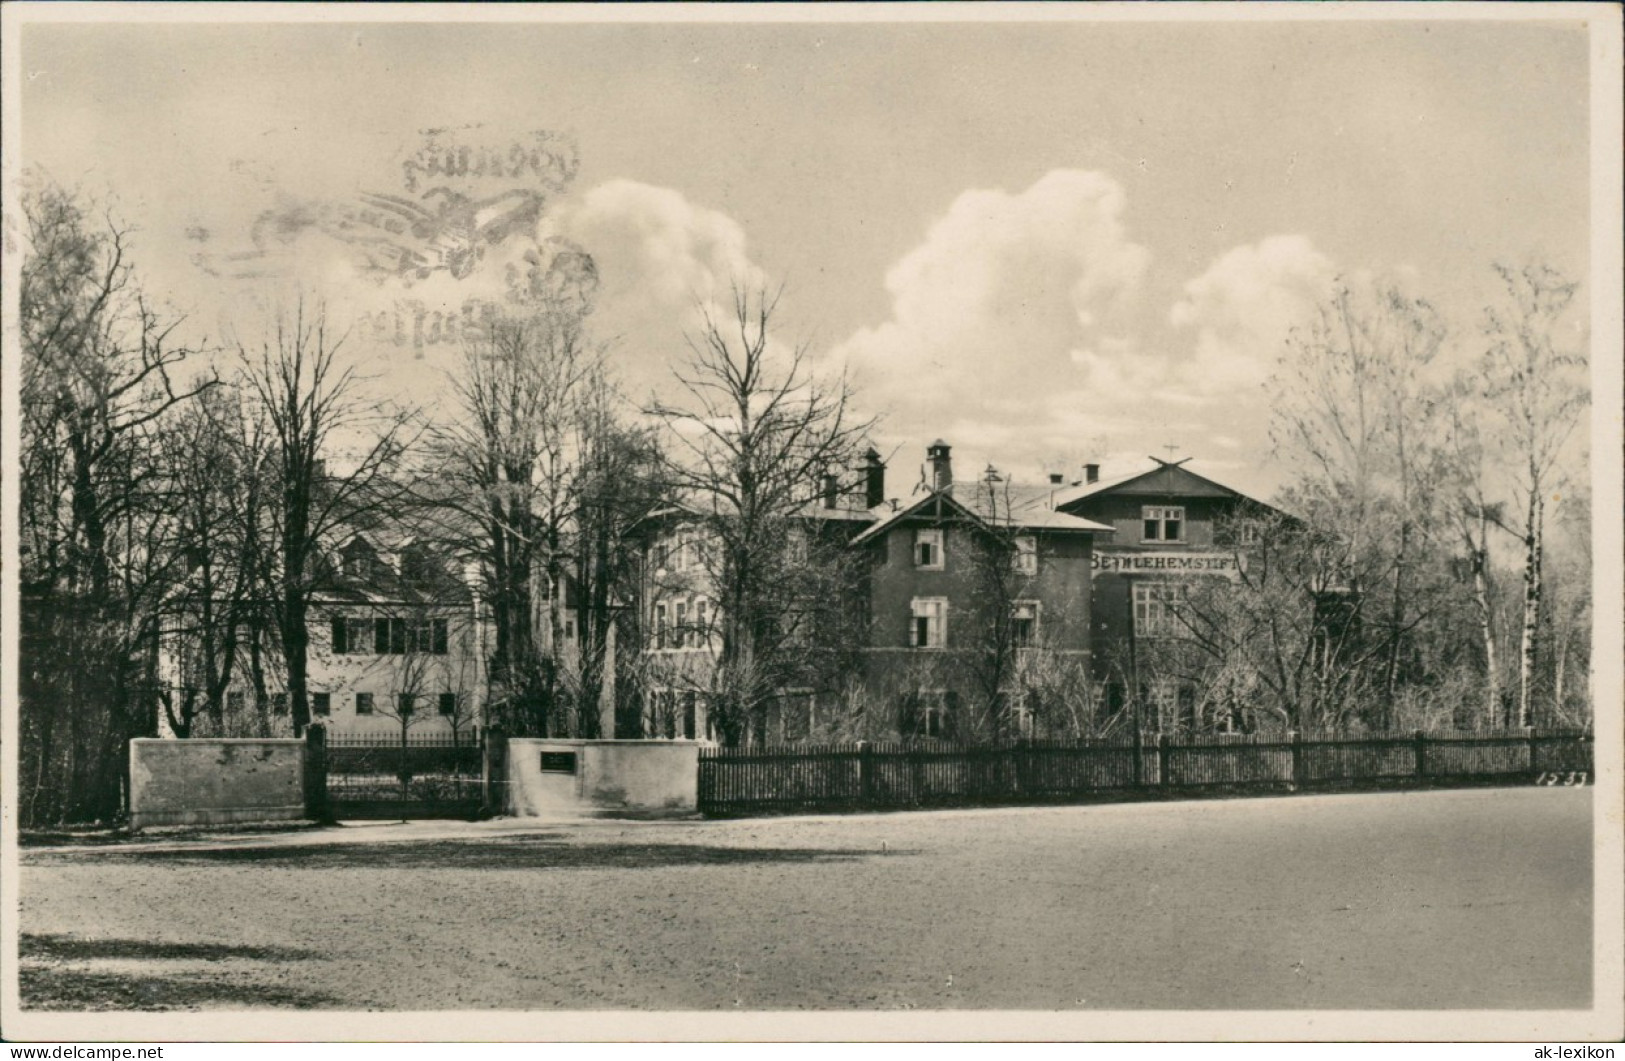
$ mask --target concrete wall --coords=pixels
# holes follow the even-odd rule
[[[681,816],[697,813],[698,741],[614,740],[593,741],[531,738],[511,738],[507,749],[508,813],[522,817],[648,817]],[[574,774],[542,771],[542,754],[572,753],[576,756]]]
[[[130,800],[132,829],[163,825],[299,820],[305,817],[303,771],[305,742],[293,739],[201,739],[191,740],[135,739],[130,742]]]

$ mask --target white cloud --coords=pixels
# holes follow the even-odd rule
[[[1024,191],[975,190],[962,193],[930,228],[922,241],[887,272],[886,285],[892,297],[892,317],[878,326],[860,329],[831,352],[851,366],[863,402],[885,415],[885,434],[900,438],[928,438],[953,431],[980,446],[1014,441],[1021,451],[1000,459],[1026,460],[1042,425],[1033,422],[1040,408],[1108,402],[1097,390],[1138,380],[1143,359],[1129,328],[1129,317],[1151,255],[1125,233],[1123,190],[1112,178],[1096,172],[1053,170]]]
[[[1277,235],[1231,249],[1213,262],[1204,273],[1185,284],[1185,297],[1171,308],[1169,319],[1174,328],[1195,331],[1194,357],[1182,374],[1196,395],[1221,396],[1258,388],[1270,376],[1291,329],[1307,323],[1315,305],[1329,295],[1335,275],[1334,264],[1303,235]]]
[[[545,224],[548,231],[584,247],[594,258],[600,283],[593,320],[595,333],[614,340],[611,355],[634,398],[669,379],[670,366],[689,356],[684,333],[693,333],[701,323],[698,307],[703,302],[724,322],[730,318],[729,294],[735,285],[758,291],[766,281],[762,270],[751,260],[745,232],[738,222],[724,213],[692,203],[679,191],[619,178],[594,187],[577,199],[561,205]]]

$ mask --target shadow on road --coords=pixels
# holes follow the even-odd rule
[[[321,869],[326,868],[481,869],[504,870],[547,869],[653,868],[672,866],[848,862],[884,853],[871,849],[740,847],[694,844],[564,842],[547,835],[510,839],[414,841],[389,841],[365,844],[347,843],[142,850],[101,850],[82,856],[67,853],[30,860],[37,863],[91,860],[100,863],[116,860],[158,864],[250,863],[272,867]],[[909,853],[893,850],[884,854],[893,857]]]
[[[19,940],[19,957],[24,960],[31,959],[66,961],[83,961],[101,959],[122,959],[133,960],[166,959],[216,961],[233,958],[266,961],[296,961],[320,958],[315,952],[295,948],[203,943],[186,943],[125,939],[86,939],[63,935],[22,933]]]
[[[252,982],[241,978],[206,975],[131,975],[56,967],[34,968],[25,965],[19,969],[19,996],[22,1009],[40,1010],[165,1010],[239,1006],[256,1008],[337,1006],[338,1000],[317,992]]]
[[[164,1010],[228,1007],[309,1007],[337,1005],[337,1000],[321,992],[262,982],[262,978],[244,974],[242,966],[217,972],[165,971],[162,962],[231,961],[290,963],[322,959],[322,955],[298,948],[130,939],[87,939],[74,936],[24,933],[19,938],[19,991],[22,1008],[40,1010]],[[156,963],[138,971],[84,967],[97,961]]]

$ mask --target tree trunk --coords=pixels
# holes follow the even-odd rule
[[[1501,692],[1491,598],[1487,569],[1488,559],[1487,550],[1479,549],[1474,558],[1474,593],[1478,611],[1479,629],[1484,651],[1486,675],[1486,718],[1491,729],[1495,728],[1501,717]]]
[[[1530,494],[1525,540],[1526,551],[1525,586],[1520,644],[1520,680],[1517,724],[1520,728],[1532,725],[1534,686],[1536,674],[1538,629],[1540,617],[1542,590],[1543,498],[1536,488]]]

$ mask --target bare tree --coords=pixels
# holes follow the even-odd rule
[[[498,318],[466,348],[462,367],[449,383],[459,406],[451,422],[436,429],[433,440],[438,472],[449,489],[437,500],[447,517],[446,530],[458,554],[476,562],[495,630],[490,666],[494,700],[504,704],[503,719],[512,732],[546,734],[559,688],[557,648],[563,641],[564,582],[570,567],[569,537],[577,501],[575,487],[581,459],[578,432],[589,386],[599,371],[600,355],[587,347],[581,311],[542,302]],[[537,630],[538,614],[546,626]]]
[[[601,377],[588,385],[577,421],[578,470],[573,490],[575,501],[572,536],[575,635],[568,677],[574,712],[569,732],[586,738],[603,735],[600,710],[607,688],[615,683],[617,656],[639,651],[638,634],[634,623],[637,573],[635,540],[643,521],[669,498],[661,470],[659,443],[649,428],[624,423],[619,414],[619,398]]]
[[[302,299],[291,319],[279,319],[272,336],[254,351],[240,345],[241,385],[254,401],[257,425],[270,458],[269,473],[276,498],[267,506],[270,542],[275,556],[271,605],[286,671],[294,734],[302,734],[310,719],[308,688],[309,620],[312,600],[318,586],[321,549],[338,530],[372,514],[394,512],[411,497],[406,486],[395,477],[412,437],[413,413],[388,409],[364,399],[356,370],[337,359],[344,339],[330,336],[322,306],[308,316]],[[357,457],[339,462],[345,446],[358,446]]]
[[[847,382],[815,380],[806,361],[806,347],[776,350],[771,327],[779,296],[736,287],[728,320],[702,305],[704,325],[690,340],[691,358],[675,373],[682,400],[654,403],[649,411],[665,425],[668,450],[664,468],[675,491],[688,498],[704,535],[716,607],[717,645],[710,715],[726,744],[739,744],[749,723],[790,679],[801,648],[811,644],[806,602],[818,599],[786,574],[797,571],[819,578],[809,563],[790,560],[792,550],[806,547],[790,533],[800,509],[818,495],[825,474],[855,466],[856,451],[871,424],[854,416]]]
[[[1579,287],[1545,265],[1533,265],[1517,270],[1498,265],[1495,270],[1505,285],[1505,300],[1488,311],[1485,329],[1487,345],[1481,364],[1481,393],[1498,427],[1495,435],[1512,479],[1511,487],[1522,516],[1516,528],[1525,552],[1519,654],[1518,725],[1527,726],[1533,721],[1544,588],[1543,571],[1546,504],[1569,475],[1564,460],[1569,443],[1590,399],[1585,373],[1588,362],[1579,335],[1565,336],[1566,316]]]
[[[1383,646],[1379,693],[1368,706],[1369,722],[1379,726],[1393,722],[1380,716],[1393,701],[1414,651],[1412,633],[1446,604],[1437,581],[1423,576],[1439,527],[1449,524],[1439,511],[1443,448],[1434,411],[1447,397],[1432,386],[1428,378],[1449,331],[1437,310],[1426,300],[1384,282],[1366,286],[1340,285],[1312,325],[1292,339],[1280,383],[1274,428],[1278,450],[1302,470],[1293,488],[1298,508],[1344,543],[1350,598],[1368,635],[1381,631]]]
[[[1446,456],[1453,466],[1447,479],[1455,496],[1449,508],[1464,549],[1465,576],[1471,581],[1474,614],[1482,660],[1484,680],[1484,727],[1495,728],[1503,724],[1502,667],[1498,645],[1499,631],[1496,582],[1491,558],[1490,531],[1493,526],[1505,529],[1503,504],[1490,501],[1490,489],[1484,464],[1486,450],[1474,397],[1476,380],[1459,376],[1451,389],[1446,412],[1448,428]]]
[[[20,475],[22,820],[27,823],[110,817],[118,811],[125,739],[156,730],[157,644],[164,601],[176,579],[175,563],[164,545],[171,535],[155,449],[162,428],[194,397],[214,384],[210,376],[179,387],[173,377],[195,350],[171,341],[180,319],[166,316],[142,293],[128,259],[125,230],[110,215],[96,222],[77,196],[33,174],[22,199],[27,244],[19,292],[21,367]]]
[[[233,387],[217,387],[192,404],[159,444],[174,539],[169,543],[185,573],[168,602],[165,634],[177,672],[160,692],[170,730],[178,737],[191,737],[200,721],[212,736],[229,736],[224,697],[242,669],[250,645],[276,637],[263,601],[272,560],[265,539],[268,478],[265,453]],[[257,687],[263,698],[265,682],[262,674]]]

